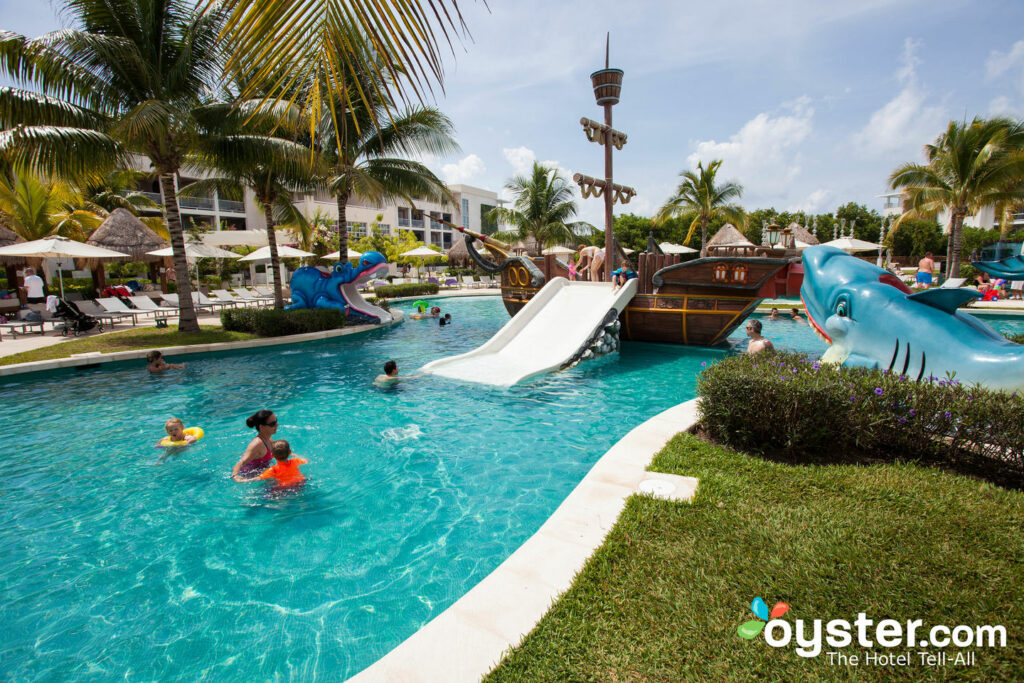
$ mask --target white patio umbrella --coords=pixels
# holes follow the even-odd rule
[[[697,250],[684,245],[680,245],[667,242],[662,242],[659,246],[664,254],[680,254],[697,252]]]
[[[557,245],[543,250],[542,253],[544,255],[566,255],[575,254],[576,251],[561,245]]]
[[[63,257],[105,259],[131,258],[129,254],[124,253],[75,241],[61,236],[53,236],[42,239],[19,243],[0,248],[0,256],[18,256],[36,258],[59,258]],[[62,270],[58,268],[60,284],[61,298],[64,296],[63,289]]]
[[[832,246],[848,252],[869,251],[876,250],[880,248],[879,244],[865,241],[850,237],[842,237],[823,244],[823,246]]]
[[[347,250],[348,260],[360,258],[363,254],[363,253],[353,249],[349,248]],[[340,251],[335,251],[328,254],[323,257],[328,260],[341,260]]]
[[[431,257],[440,257],[444,255],[425,246],[421,246],[400,254],[401,256],[410,257],[426,258]]]
[[[281,258],[303,258],[315,256],[313,253],[287,246],[277,246],[278,256]],[[241,258],[240,261],[265,261],[271,259],[270,246],[264,246]]]
[[[187,261],[195,262],[201,258],[223,258],[238,259],[242,255],[200,242],[187,242],[185,245],[185,256]],[[174,255],[172,246],[163,249],[147,252],[149,255],[166,257]],[[196,267],[196,278],[197,288],[199,283],[198,264]]]
[[[627,255],[635,253],[635,250],[629,248],[625,248],[624,246],[623,251]]]

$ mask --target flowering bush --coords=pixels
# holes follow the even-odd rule
[[[701,425],[713,439],[746,451],[779,451],[809,461],[857,452],[887,459],[934,460],[979,464],[1011,475],[1024,485],[1024,397],[963,384],[951,377],[919,382],[889,372],[826,365],[797,354],[772,353],[731,357],[702,371],[698,384]]]

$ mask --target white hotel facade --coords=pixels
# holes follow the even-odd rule
[[[409,230],[422,242],[448,250],[462,235],[440,222],[439,218],[475,231],[489,234],[497,230],[497,224],[485,218],[489,211],[502,203],[495,192],[463,184],[448,185],[455,199],[454,205],[442,205],[426,201],[417,201],[414,206],[398,197],[376,205],[352,197],[345,208],[349,239],[355,241],[366,235],[374,223],[386,234],[397,235],[400,230]],[[251,190],[246,189],[242,201],[223,199],[215,193],[206,197],[179,197],[177,202],[186,228],[190,222],[209,225],[215,230],[265,230],[266,222]],[[308,219],[319,215],[330,224],[337,225],[338,211],[336,199],[325,191],[293,194],[292,201]],[[139,189],[162,207],[162,195],[158,182],[154,179],[142,182]],[[202,177],[203,173],[183,171],[178,177],[177,186],[181,188]],[[137,160],[137,170],[148,171],[148,163]]]

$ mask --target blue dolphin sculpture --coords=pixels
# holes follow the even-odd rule
[[[365,301],[358,291],[358,285],[370,280],[373,276],[387,269],[386,257],[375,251],[367,251],[360,257],[358,266],[354,267],[348,262],[337,264],[331,272],[327,273],[315,267],[301,267],[294,272],[290,281],[292,304],[286,307],[287,310],[310,308],[335,308],[345,311],[350,317],[367,319],[377,322],[389,322],[393,319],[390,313]]]
[[[954,374],[962,382],[977,383],[993,389],[1024,390],[1024,346],[1013,343],[973,316],[959,311],[959,306],[981,295],[974,289],[930,289],[914,294],[901,280],[884,270],[833,247],[817,246],[805,249],[802,256],[804,272],[801,295],[811,325],[830,345],[822,361],[886,369],[918,380]]]

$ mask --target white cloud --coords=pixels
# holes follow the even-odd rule
[[[795,205],[791,206],[789,210],[795,212],[816,213],[820,213],[830,206],[833,195],[832,191],[825,189],[819,189],[812,192],[806,197]]]
[[[524,146],[514,148],[504,148],[502,151],[503,156],[508,163],[512,166],[514,175],[527,175],[531,170],[536,157],[535,153]]]
[[[940,131],[947,116],[943,106],[929,103],[929,93],[918,82],[916,70],[921,61],[916,54],[922,43],[907,37],[895,79],[903,86],[896,96],[872,114],[867,124],[852,136],[854,151],[861,156],[881,156],[920,147],[932,139]]]
[[[1015,98],[1007,94],[999,95],[992,99],[989,106],[989,113],[996,115],[1019,115],[1024,108],[1024,40],[1019,40],[1006,52],[992,51],[986,63],[986,80],[990,82],[1001,82],[1010,81],[1005,88],[1015,90]]]
[[[811,100],[805,96],[783,106],[790,113],[778,115],[762,112],[743,125],[739,132],[731,136],[728,141],[719,142],[714,140],[701,141],[696,144],[695,152],[689,155],[688,162],[693,166],[699,161],[707,163],[714,159],[723,159],[722,171],[723,178],[737,178],[746,189],[756,194],[774,194],[785,192],[789,184],[800,172],[800,155],[797,149],[812,132],[814,109],[810,106]]]
[[[483,175],[486,171],[486,167],[482,159],[477,154],[471,154],[455,163],[444,164],[442,168],[442,172],[445,182],[451,184],[470,184]]]

